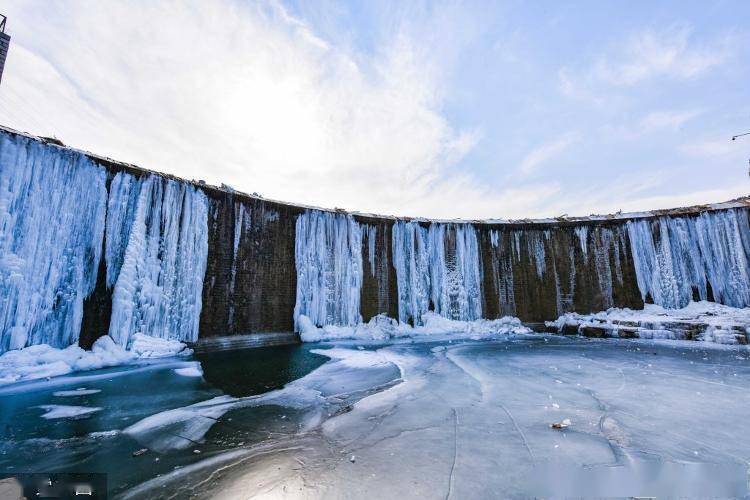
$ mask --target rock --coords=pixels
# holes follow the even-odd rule
[[[580,331],[583,336],[593,338],[601,338],[606,336],[608,329],[603,327],[592,326],[586,325],[588,326],[581,326]]]
[[[566,428],[570,426],[572,424],[571,423],[570,419],[566,418],[560,422],[554,423],[550,425],[551,428],[561,430]]]

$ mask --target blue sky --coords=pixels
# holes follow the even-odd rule
[[[629,211],[724,200],[749,193],[750,140],[730,142],[730,135],[750,129],[750,2],[689,2],[413,2],[361,1],[63,2],[30,0],[4,5],[13,41],[0,90],[0,123],[32,133],[57,136],[68,144],[165,172],[227,185],[271,198],[387,214],[471,218],[513,218]]]

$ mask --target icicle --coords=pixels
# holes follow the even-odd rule
[[[454,317],[451,319],[459,319],[463,321],[472,321],[482,317],[482,298],[479,248],[475,228],[469,223],[456,227],[456,268],[460,276],[459,303],[458,318]]]
[[[518,230],[513,232],[514,243],[515,249],[515,255],[516,259],[520,261],[521,255],[520,246],[521,248],[521,241],[522,231]]]
[[[576,226],[574,230],[579,240],[579,242],[584,259],[584,261],[587,261],[588,255],[588,248],[587,244],[588,240],[588,230],[589,230],[588,226],[582,225],[584,226]]]
[[[636,273],[637,282],[644,300],[650,296],[656,304],[670,308],[684,307],[693,298],[694,292],[702,300],[708,299],[708,284],[716,302],[736,307],[746,307],[750,305],[750,262],[748,258],[747,232],[747,212],[735,209],[704,214],[692,218],[677,218],[661,217],[653,221],[631,221],[627,224]],[[658,232],[658,239],[653,237]]]
[[[294,314],[295,326],[299,327],[298,320],[301,315],[307,316],[316,326],[332,325],[353,326],[361,322],[360,305],[360,296],[363,277],[362,268],[362,232],[360,226],[351,215],[338,214],[314,210],[309,210],[299,216],[296,223],[295,257],[297,272],[297,293]]]
[[[237,202],[235,205],[234,238],[233,241],[233,274],[234,272],[234,261],[236,260],[241,238],[242,232],[244,226],[245,214],[246,209],[243,203]]]
[[[610,249],[613,240],[611,230],[604,228],[597,228],[594,232],[591,239],[592,240],[594,264],[597,280],[602,301],[602,309],[608,309],[614,306],[612,278],[612,272],[610,264]]]
[[[370,270],[371,276],[376,276],[376,268],[375,264],[376,250],[377,228],[376,226],[366,225],[362,233],[367,240],[368,248],[368,258],[370,266]]]
[[[416,325],[421,324],[421,317],[429,308],[430,275],[429,268],[429,260],[426,247],[427,229],[414,222],[396,221],[393,226],[392,233],[392,246],[393,260],[397,278],[399,321],[406,323],[410,322]]]
[[[542,278],[546,268],[546,254],[542,235],[537,231],[529,231],[527,234],[527,238],[528,252],[531,257],[533,255],[535,267],[538,277]]]
[[[242,202],[234,202],[234,209],[235,216],[234,221],[234,230],[233,249],[229,290],[230,297],[232,297],[228,304],[228,316],[227,325],[234,325],[235,312],[234,295],[236,283],[238,253],[242,237],[245,227],[249,220],[245,206]]]
[[[101,254],[106,208],[106,173],[82,154],[64,150],[10,134],[0,136],[0,352],[36,344],[48,344],[54,347],[65,347],[77,342],[83,314],[83,300],[94,290]]]
[[[111,288],[115,283],[120,272],[131,229],[132,223],[140,193],[141,182],[131,175],[122,173],[118,173],[111,182],[107,207],[107,218],[105,244],[105,253],[107,268],[107,287]]]
[[[499,232],[495,230],[490,230],[489,232],[490,236],[491,244],[496,249],[499,245]]]
[[[422,324],[422,316],[432,308],[437,314],[452,319],[468,321],[481,318],[481,276],[479,262],[479,251],[475,228],[469,224],[454,225],[434,223],[427,230],[415,222],[398,221],[393,226],[393,254],[399,293],[399,320],[417,325]],[[447,243],[447,232],[455,235],[455,245]]]
[[[113,306],[109,334],[120,345],[126,347],[134,333],[143,333],[154,337],[187,341],[197,341],[199,319],[202,302],[202,289],[207,260],[207,226],[208,204],[203,192],[185,183],[149,176],[143,179],[128,181],[141,183],[135,212],[127,223],[129,231],[125,250],[112,251],[112,255],[123,254],[122,263],[113,291]],[[113,190],[109,195],[118,196]],[[114,264],[108,261],[108,268]],[[110,200],[110,205],[117,202]]]

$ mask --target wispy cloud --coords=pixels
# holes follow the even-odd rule
[[[659,111],[651,112],[641,119],[640,124],[641,129],[646,132],[662,129],[677,130],[689,121],[701,114],[700,110],[672,110],[668,111]]]
[[[540,145],[535,148],[525,156],[519,165],[519,171],[525,175],[529,175],[536,171],[540,165],[560,155],[579,139],[579,135],[574,132],[568,132],[553,140]]]
[[[660,30],[649,29],[639,32],[632,36],[617,53],[600,57],[594,70],[597,78],[605,82],[616,85],[632,85],[657,77],[667,77],[683,79],[697,76],[727,61],[730,54],[730,40],[725,38],[706,45],[699,44],[691,40],[692,29],[685,24],[671,26]]]

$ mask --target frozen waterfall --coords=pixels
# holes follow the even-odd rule
[[[333,213],[314,210],[309,210],[298,216],[296,223],[295,258],[297,273],[297,287],[294,314],[295,327],[299,328],[298,319],[303,315],[307,317],[317,326],[332,325],[353,326],[361,322],[360,305],[360,297],[363,278],[362,247],[362,229],[351,215]]]
[[[105,171],[80,154],[50,146],[17,135],[3,134],[0,138],[0,352],[45,343],[55,347],[64,347],[77,342],[83,314],[83,300],[94,290],[101,254],[107,196]]]
[[[208,251],[207,226],[208,203],[203,192],[186,183],[151,175],[138,179],[126,173],[118,173],[112,181],[107,220],[107,273],[108,285],[114,283],[112,313],[109,334],[119,345],[127,347],[134,333],[143,333],[153,337],[186,341],[197,341],[202,298],[202,291]]]
[[[399,321],[421,325],[423,315],[431,310],[446,318],[464,321],[471,321],[482,317],[481,277],[479,252],[475,228],[469,224],[431,224],[428,229],[417,222],[397,221],[393,227],[393,261],[397,276]]]
[[[629,221],[627,225],[636,272],[638,286],[644,299],[650,297],[655,304],[668,308],[682,308],[695,298],[702,300],[711,299],[720,303],[736,307],[750,307],[750,236],[747,211],[733,209],[719,212],[705,212],[696,217],[661,217],[652,221]]]

